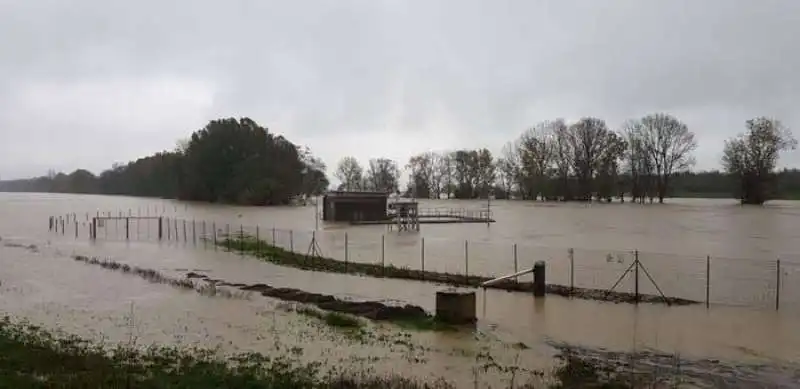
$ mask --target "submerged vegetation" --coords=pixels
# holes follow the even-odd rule
[[[307,270],[391,278],[439,283],[456,286],[479,287],[483,282],[490,281],[493,277],[447,273],[411,269],[392,265],[346,262],[331,258],[307,255],[290,251],[244,234],[236,234],[215,241],[217,245],[232,250],[237,250],[278,265]],[[549,284],[545,287],[547,293],[561,296],[604,301],[623,302],[636,302],[636,296],[632,293]],[[679,298],[640,294],[638,302],[665,303],[679,305],[693,304],[698,302]],[[511,279],[488,286],[492,288],[514,291],[533,291],[532,282],[518,282]]]
[[[78,337],[57,335],[40,327],[17,321],[5,315],[0,322],[0,387],[19,388],[154,388],[182,388],[323,389],[393,388],[414,389],[420,388],[435,389],[456,388],[452,384],[440,378],[423,381],[395,375],[381,376],[330,366],[326,369],[319,363],[304,363],[299,360],[297,352],[279,356],[268,356],[258,353],[241,353],[224,357],[218,350],[198,348],[155,346],[143,347],[131,342],[115,345],[91,343]],[[570,356],[553,373],[554,382],[548,385],[516,384],[514,376],[520,368],[504,367],[511,376],[507,388],[530,389],[536,388],[569,389],[602,388],[626,389],[632,387],[613,375],[603,372],[589,361]],[[484,369],[490,369],[493,364],[491,355],[478,354],[475,359],[486,359]]]
[[[154,270],[131,266],[106,259],[91,258],[77,254],[73,259],[87,264],[99,266],[106,269],[137,275],[151,282],[165,284],[184,290],[193,290],[200,294],[212,297],[217,296],[231,298],[250,299],[250,293],[259,293],[264,296],[286,301],[298,302],[313,305],[327,312],[322,316],[330,325],[358,327],[358,321],[349,315],[359,316],[378,321],[387,321],[409,328],[424,330],[450,330],[452,327],[439,323],[422,308],[414,305],[394,306],[375,301],[349,301],[340,299],[334,296],[308,292],[292,288],[277,288],[261,283],[249,285],[229,282],[193,272],[188,272],[184,278],[173,278]],[[202,285],[196,285],[193,279],[202,280]],[[240,292],[232,291],[224,287],[238,288]]]

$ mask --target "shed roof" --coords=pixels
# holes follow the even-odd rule
[[[388,198],[389,194],[388,193],[372,191],[330,191],[326,193],[326,196],[331,197],[349,197],[353,198],[362,197],[370,197],[372,198],[377,197]]]

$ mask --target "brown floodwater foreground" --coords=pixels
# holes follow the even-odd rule
[[[509,375],[490,369],[484,372],[487,353],[504,365],[518,365],[531,370],[549,370],[556,362],[553,358],[562,344],[584,348],[587,355],[640,353],[641,358],[669,369],[677,356],[684,372],[707,371],[707,375],[745,384],[763,383],[765,387],[798,387],[797,371],[800,355],[800,315],[798,311],[734,307],[714,304],[710,307],[618,304],[550,296],[536,299],[528,293],[478,290],[478,327],[476,332],[406,331],[390,324],[368,325],[382,340],[364,343],[312,319],[290,311],[285,303],[255,294],[246,299],[211,297],[147,282],[142,279],[73,261],[72,255],[96,256],[182,278],[188,271],[199,271],[213,278],[244,284],[260,283],[353,299],[417,305],[432,313],[436,291],[444,286],[425,283],[305,271],[273,265],[245,255],[175,243],[90,241],[47,233],[47,218],[17,217],[10,223],[6,216],[19,214],[25,203],[18,199],[12,206],[0,204],[0,311],[86,337],[127,343],[133,337],[139,343],[175,343],[222,347],[225,351],[252,350],[268,353],[295,349],[304,359],[419,377],[442,376],[462,386],[473,386],[477,368],[482,384],[503,384]],[[30,214],[47,213],[39,208],[45,200],[38,199],[30,209]]]

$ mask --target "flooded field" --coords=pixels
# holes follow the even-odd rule
[[[788,296],[776,312],[770,296],[760,296],[764,303],[742,308],[719,304],[676,307],[604,303],[551,296],[538,300],[527,294],[496,291],[478,292],[479,331],[448,333],[405,331],[389,325],[369,325],[378,340],[367,346],[289,310],[286,303],[256,295],[243,299],[206,297],[73,261],[71,255],[96,256],[181,277],[188,270],[200,270],[212,277],[240,283],[263,283],[353,299],[408,303],[433,311],[434,293],[442,287],[426,283],[305,271],[282,267],[193,242],[156,241],[154,226],[139,226],[130,242],[120,239],[118,226],[105,226],[111,238],[90,242],[86,233],[60,235],[48,232],[47,217],[69,213],[80,215],[130,210],[131,214],[156,214],[223,225],[230,229],[261,226],[260,233],[270,235],[273,225],[282,231],[295,230],[292,244],[303,248],[314,225],[314,207],[248,208],[203,205],[121,197],[15,194],[0,194],[0,310],[75,334],[118,341],[177,343],[219,346],[228,351],[247,349],[270,352],[301,347],[303,358],[420,376],[444,376],[464,386],[471,386],[487,352],[506,365],[519,365],[531,370],[548,370],[554,365],[553,357],[562,345],[585,348],[587,353],[636,353],[649,364],[672,369],[676,355],[683,370],[698,371],[699,381],[765,382],[777,388],[797,385],[796,364],[800,363],[800,317]],[[509,202],[492,202],[495,225],[422,225],[426,244],[426,265],[434,269],[461,265],[457,255],[469,239],[470,271],[503,274],[513,271],[512,246],[517,243],[519,267],[551,254],[574,247],[577,281],[605,285],[629,263],[608,262],[605,253],[637,249],[644,253],[663,253],[660,262],[675,258],[735,258],[767,273],[774,259],[798,255],[791,226],[800,208],[789,202],[762,209],[745,208],[710,200],[684,200],[672,205],[537,205]],[[335,237],[347,232],[349,243],[385,236],[385,262],[417,261],[419,236],[386,232],[384,227],[326,226],[319,238],[323,255],[340,256]],[[640,258],[667,292],[704,277],[702,272],[692,275],[690,267],[667,278],[671,264],[656,264],[653,254]],[[347,247],[350,260],[379,261],[380,254],[361,242]],[[768,279],[717,270],[711,280],[749,279],[756,284]],[[555,258],[548,258],[550,282],[569,282],[558,270]],[[508,379],[507,375],[491,369],[480,380],[496,384]],[[430,206],[481,207],[480,203],[434,202]],[[594,265],[577,254],[598,252]],[[793,288],[788,271],[782,288]],[[724,288],[713,289],[723,297]]]

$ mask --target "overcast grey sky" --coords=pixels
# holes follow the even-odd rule
[[[410,154],[428,150],[486,147],[496,151],[538,120],[600,116],[615,130],[626,119],[658,111],[676,114],[698,135],[698,169],[717,168],[723,140],[742,131],[745,119],[762,114],[779,118],[789,127],[800,127],[800,82],[796,73],[800,66],[800,0],[646,0],[526,1],[426,0],[230,1],[0,0],[0,178],[42,175],[49,169],[69,171],[82,167],[98,172],[116,162],[124,162],[169,148],[215,117],[248,116],[297,143],[308,146],[332,168],[344,154],[364,160],[385,155],[405,164]],[[782,165],[800,165],[800,155],[791,152]]]

